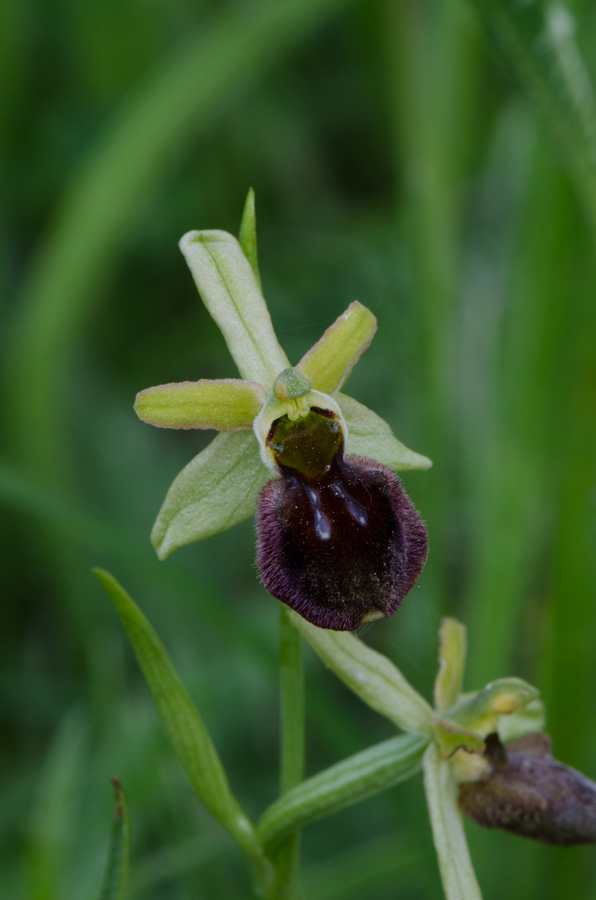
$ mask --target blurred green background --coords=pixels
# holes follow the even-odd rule
[[[424,576],[394,618],[367,628],[364,640],[387,653],[427,696],[436,670],[437,628],[445,613],[461,617],[469,630],[468,690],[507,673],[519,675],[542,688],[557,757],[596,778],[596,260],[596,158],[590,94],[564,11],[549,19],[553,38],[565,42],[561,79],[572,78],[586,104],[588,128],[573,130],[573,104],[553,100],[539,70],[545,37],[540,3],[516,4],[529,21],[517,23],[538,60],[538,79],[517,45],[508,0],[461,5],[453,0],[237,0],[117,0],[29,0],[0,6],[2,404],[0,706],[0,885],[9,900],[90,900],[98,895],[113,804],[109,777],[118,773],[127,791],[133,827],[131,897],[161,900],[244,897],[249,891],[244,865],[231,841],[196,803],[173,758],[115,614],[89,570],[95,564],[112,570],[153,621],[203,713],[243,805],[256,817],[277,792],[277,606],[256,580],[252,522],[158,562],[149,543],[150,528],[170,481],[209,437],[149,428],[133,416],[134,393],[154,383],[236,375],[222,338],[202,306],[176,243],[191,227],[237,230],[247,189],[256,189],[261,274],[279,339],[294,363],[354,298],[376,313],[380,331],[350,379],[350,393],[388,419],[400,440],[434,459],[434,468],[403,479],[429,527],[431,550]],[[442,896],[419,778],[307,829],[303,840],[305,896],[312,900],[435,898]],[[596,856],[593,848],[549,848],[469,824],[468,832],[484,898],[596,898]],[[390,725],[353,698],[307,651],[308,774],[393,733]],[[596,60],[596,8],[587,0],[572,5],[583,60]],[[478,10],[499,30],[490,38]],[[556,102],[572,123],[560,129]]]

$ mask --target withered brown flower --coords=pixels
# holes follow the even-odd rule
[[[550,737],[541,733],[531,733],[502,745],[496,733],[488,736],[486,754],[491,766],[486,780],[461,784],[459,788],[459,801],[462,811],[484,827],[505,829],[515,834],[556,845],[572,845],[596,842],[596,784],[574,769],[560,763],[552,757]]]

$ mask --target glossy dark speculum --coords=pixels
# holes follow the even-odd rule
[[[305,417],[294,421],[285,416],[275,421],[271,427],[267,442],[282,478],[268,482],[261,492],[257,510],[257,561],[263,582],[268,591],[316,626],[336,630],[355,630],[366,620],[392,614],[416,581],[425,563],[427,552],[427,535],[424,525],[396,475],[386,467],[372,460],[344,455],[344,438],[339,418],[332,411],[313,407]]]

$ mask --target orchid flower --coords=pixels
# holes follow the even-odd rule
[[[362,621],[391,614],[416,581],[427,556],[426,530],[394,472],[430,467],[429,459],[408,449],[394,437],[388,424],[371,410],[339,391],[358,359],[372,341],[377,319],[363,305],[354,301],[293,368],[279,344],[261,291],[256,255],[253,194],[249,195],[239,240],[224,231],[190,231],[179,243],[206,307],[220,328],[242,379],[203,380],[162,385],[139,392],[134,408],[143,421],[161,427],[184,429],[215,429],[221,433],[183,469],[171,485],[153,528],[152,541],[162,560],[177,548],[219,533],[257,513],[258,565],[266,589],[316,625],[337,630],[354,630]]]

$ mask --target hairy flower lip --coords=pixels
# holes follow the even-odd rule
[[[366,458],[346,456],[341,479],[336,472],[326,475],[316,489],[317,496],[313,499],[309,482],[290,476],[268,482],[261,492],[257,509],[257,566],[266,589],[314,625],[336,631],[354,631],[366,620],[391,615],[414,585],[426,561],[428,546],[426,529],[396,474],[381,464]]]

